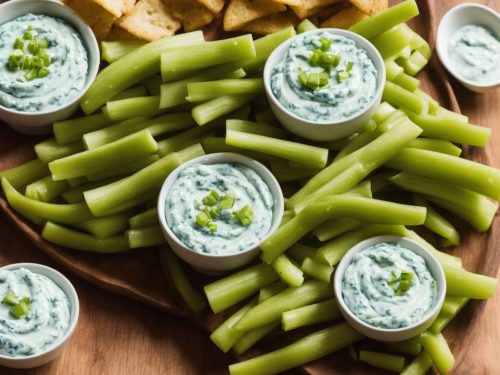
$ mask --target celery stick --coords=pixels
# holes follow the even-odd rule
[[[416,2],[413,0],[409,0],[400,3],[389,8],[359,22],[350,27],[349,30],[361,35],[368,39],[371,39],[384,32],[400,24],[405,22],[418,15],[419,11]]]
[[[316,29],[318,28],[307,18],[297,25],[297,33],[304,33],[304,32]]]
[[[195,82],[187,83],[187,89],[188,95],[186,99],[189,102],[197,102],[209,100],[221,96],[251,94],[258,94],[263,92],[264,87],[262,78],[249,78],[247,79],[225,79],[203,82]]]
[[[106,106],[107,114],[111,120],[116,121],[124,120],[132,117],[143,116],[157,116],[161,111],[159,107],[160,99],[160,95],[155,96],[145,96],[126,99],[118,100],[107,102]]]
[[[434,208],[421,197],[415,194],[414,199],[415,204],[419,206],[426,207],[427,211],[426,219],[423,225],[430,230],[434,232],[442,237],[447,240],[450,245],[453,246],[459,245],[460,241],[460,237],[459,232],[455,229],[451,223],[436,211],[435,212]]]
[[[199,312],[203,310],[207,304],[205,298],[192,286],[190,281],[184,271],[180,261],[172,252],[170,249],[163,247],[159,249],[160,262],[163,272],[171,281],[188,307],[194,312]]]
[[[33,160],[25,163],[15,167],[0,172],[0,179],[6,178],[9,182],[14,188],[18,189],[39,179],[47,175],[49,171],[47,164],[38,159]]]
[[[492,298],[495,293],[497,283],[497,279],[495,278],[473,273],[465,270],[465,269],[445,263],[440,263],[442,264],[447,282],[447,293],[451,295],[465,297],[472,299],[483,299]]]
[[[390,59],[387,59],[383,61],[386,68],[386,79],[390,81],[394,81],[395,78],[399,75],[404,72],[404,69],[397,64],[394,60]],[[387,102],[383,102],[382,104],[386,103]],[[379,121],[376,120],[377,124]]]
[[[138,159],[129,163],[119,165],[112,169],[108,169],[103,171],[90,174],[86,176],[87,180],[91,182],[104,180],[109,179],[115,177],[122,177],[134,173],[159,160],[160,158],[157,154],[152,154]]]
[[[267,124],[276,126],[280,126],[280,124],[276,117],[274,115],[272,111],[273,110],[268,109],[258,113],[255,117],[256,121],[259,123]]]
[[[393,351],[399,352],[412,355],[417,355],[422,352],[422,347],[420,341],[418,337],[413,338],[402,341],[396,342],[384,342],[384,346],[388,348]]]
[[[422,351],[417,357],[404,368],[400,375],[424,375],[428,373],[432,366],[432,360],[426,351]]]
[[[425,108],[423,100],[412,92],[411,92],[396,84],[386,80],[383,93],[382,100],[386,101],[398,108],[404,108],[416,114],[420,114],[424,112],[424,108]]]
[[[416,233],[413,231],[407,230],[404,236],[422,244],[425,247],[437,258],[441,265],[448,264],[454,267],[461,268],[462,266],[462,261],[460,257],[454,256],[438,250],[432,245]]]
[[[431,358],[433,362],[440,374],[445,374],[449,372],[452,368],[454,364],[454,358],[452,353],[449,347],[444,338],[441,334],[433,334],[429,332],[425,332],[420,335],[421,343],[425,350]]]
[[[399,58],[395,61],[399,64],[404,68],[406,73],[412,76],[416,75],[419,72],[426,66],[428,62],[428,58],[427,58],[418,50],[412,52],[411,56],[408,58]]]
[[[162,80],[160,74],[149,77],[142,82],[147,89],[148,93],[152,96],[159,95],[161,94],[161,88]]]
[[[405,362],[405,358],[403,357],[384,353],[361,350],[359,354],[359,360],[372,366],[378,368],[390,371],[399,372],[403,370]]]
[[[260,289],[258,297],[258,303],[260,303],[274,295],[283,291],[288,288],[287,284],[286,284],[281,281],[278,281],[274,283],[264,287]]]
[[[102,59],[111,64],[112,63],[140,47],[144,46],[147,43],[143,41],[100,41],[101,51],[101,55]]]
[[[128,240],[130,248],[137,248],[155,246],[161,245],[167,242],[166,241],[161,228],[158,224],[155,225],[141,228],[133,229],[128,230],[125,234]]]
[[[284,312],[281,321],[283,331],[288,331],[299,328],[329,321],[333,321],[342,317],[340,312],[334,299],[329,299],[322,302],[308,305]]]
[[[133,86],[143,80],[159,72],[160,70],[160,58],[161,54],[170,48],[178,46],[186,47],[203,41],[203,34],[200,30],[195,32],[185,33],[161,39],[144,45],[140,47],[106,67],[99,73],[94,82],[86,93],[82,97],[80,104],[85,113],[89,114],[95,111],[107,102],[114,96],[125,89]]]
[[[76,227],[85,231],[93,235],[98,238],[106,238],[122,233],[128,226],[128,214],[124,213],[121,213],[112,215],[88,220],[75,224]]]
[[[247,331],[273,322],[280,319],[282,313],[286,311],[323,300],[332,296],[332,291],[329,284],[321,281],[313,280],[304,282],[300,287],[291,287],[279,293],[260,303],[248,311],[234,326],[235,331]]]
[[[434,321],[429,329],[433,334],[437,334],[442,332],[447,325],[453,320],[454,316],[454,315],[448,313],[442,312],[440,312]]]
[[[284,158],[285,159],[293,161],[315,168],[322,168],[326,165],[328,156],[328,150],[326,149],[295,142],[288,141],[275,138],[246,133],[230,130],[226,131],[226,143],[233,146],[248,150],[255,151]]]
[[[245,352],[261,339],[274,330],[275,328],[279,327],[280,323],[278,322],[275,322],[256,328],[253,330],[243,333],[242,337],[234,344],[233,349],[237,354],[241,354]]]
[[[244,153],[244,151],[236,147],[230,146],[225,143],[225,137],[205,137],[201,142],[204,150],[206,154],[212,153],[225,152]]]
[[[26,215],[30,217],[32,215],[46,221],[55,221],[55,222],[71,224],[91,219],[93,216],[85,204],[58,204],[42,202],[25,197],[12,187],[6,178],[2,178],[2,187],[6,196],[7,200],[14,210],[24,216]]]
[[[226,129],[248,133],[261,135],[270,137],[281,138],[287,138],[291,134],[281,128],[270,125],[258,123],[250,121],[233,119],[227,119],[226,122]]]
[[[157,151],[158,147],[149,131],[144,130],[133,134],[116,141],[91,150],[85,151],[53,161],[49,163],[49,168],[52,174],[54,180],[68,179],[87,175],[115,167],[117,164],[130,162]]]
[[[335,157],[334,162],[337,161],[351,153],[365,146],[369,143],[376,139],[382,133],[380,129],[374,128],[376,129],[367,129],[363,131],[357,136],[348,142],[339,152]]]
[[[289,166],[289,163],[283,160],[278,159],[276,160],[271,160],[271,169],[273,174],[279,182],[287,182],[301,180],[305,178],[314,176],[315,174],[319,172],[319,169],[307,168],[294,168]]]
[[[50,138],[37,144],[34,146],[35,152],[40,160],[45,163],[50,163],[50,162],[79,152],[84,150],[83,144],[81,140],[70,143],[58,145],[54,138]]]
[[[216,98],[200,104],[192,108],[191,113],[193,117],[198,125],[204,125],[237,109],[249,103],[254,97],[254,95],[233,95],[231,96],[224,96]]]
[[[414,92],[415,94],[426,101],[428,106],[429,114],[436,114],[439,107],[440,107],[438,102],[429,95],[421,90],[417,88]],[[464,121],[467,122],[469,121]]]
[[[221,125],[215,123],[208,126],[202,127],[196,127],[188,129],[180,133],[170,137],[158,142],[158,152],[160,156],[164,156],[176,151],[181,148],[185,145],[198,139],[198,138],[207,136],[207,135],[220,127]]]
[[[128,250],[128,242],[125,237],[121,235],[105,238],[98,238],[93,236],[69,229],[49,221],[44,225],[41,236],[45,239],[55,244],[82,251],[102,253],[116,253]]]
[[[396,111],[396,110],[393,106],[386,102],[382,102],[380,105],[372,118],[378,125],[382,124],[390,115]]]
[[[304,273],[309,276],[315,279],[329,283],[333,272],[333,267],[320,262],[312,258],[305,258],[302,263],[301,268]]]
[[[414,148],[427,150],[441,153],[457,157],[462,153],[462,149],[450,142],[445,140],[428,138],[417,138],[409,144],[408,148]]]
[[[500,200],[500,170],[482,164],[477,162],[432,151],[408,148],[399,153],[393,160],[386,164],[391,168],[402,170],[406,172],[410,172],[469,189],[485,195],[496,200]]]
[[[381,55],[383,59],[388,59],[399,54],[401,50],[407,46],[411,41],[413,36],[411,30],[408,28],[398,26],[388,30],[381,34],[371,40],[373,44],[377,49]]]
[[[79,177],[68,179],[67,181],[71,188],[74,188],[82,185],[89,181],[86,179],[88,178],[81,176],[83,177]]]
[[[462,114],[451,111],[445,108],[438,105],[437,107],[436,114],[437,115],[444,118],[448,118],[454,121],[466,123],[470,122],[469,121],[468,117]]]
[[[363,224],[360,220],[345,218],[340,218],[327,221],[318,226],[313,232],[313,233],[319,240],[323,242],[339,236],[345,233],[358,228]]]
[[[56,122],[53,124],[53,128],[55,139],[58,144],[66,144],[81,140],[82,136],[87,133],[100,129],[113,123],[112,121],[108,116],[103,113],[95,113],[97,114],[63,121]]]
[[[312,258],[316,255],[317,249],[311,246],[306,245],[298,243],[296,243],[288,249],[287,254],[290,257],[294,260],[299,263],[301,263],[307,258]]]
[[[103,216],[108,214],[121,204],[138,197],[147,192],[151,192],[155,188],[167,177],[170,172],[183,163],[196,157],[203,155],[203,151],[200,145],[196,144],[181,151],[170,154],[130,176],[124,178],[110,184],[84,192],[85,201],[92,212],[97,216]]]
[[[360,334],[344,322],[307,335],[291,344],[278,350],[238,363],[229,366],[230,375],[260,375],[275,374],[304,364],[328,355],[352,344],[362,339]]]
[[[138,97],[143,97],[148,95],[148,92],[144,86],[137,86],[130,88],[123,91],[119,93],[109,100],[112,101],[116,101],[120,100],[133,98]]]
[[[224,278],[220,279],[205,286],[204,289],[210,305],[214,313],[220,312],[234,305],[248,297],[258,292],[259,289],[278,280],[279,277],[272,267],[262,264],[257,264],[238,272]]]
[[[87,182],[81,185],[74,187],[62,194],[64,200],[69,203],[78,203],[84,201],[83,192],[103,185],[113,181],[95,181],[91,182]]]
[[[50,175],[49,175],[31,183],[32,184],[27,185],[26,188],[25,195],[30,198],[44,202],[50,202],[55,198],[59,196],[70,188],[66,181],[54,181]]]
[[[352,218],[372,222],[386,224],[421,225],[425,220],[425,208],[366,198],[344,195],[340,195],[329,198],[323,202],[311,205],[307,207],[286,224],[280,228],[264,241],[260,248],[263,250],[263,260],[267,263],[271,262],[288,248],[317,226],[329,219],[344,217]]]
[[[498,204],[491,201],[485,196],[464,188],[450,184],[434,179],[407,172],[402,172],[391,178],[391,181],[400,187],[406,190],[423,195],[424,199],[432,202],[459,216],[473,226],[476,230],[481,232],[489,229],[496,212]]]
[[[404,72],[401,72],[392,82],[409,91],[413,92],[420,87],[420,81],[412,76],[409,75]]]
[[[278,274],[282,281],[291,286],[299,287],[304,281],[303,271],[298,267],[284,254],[281,254],[272,264],[273,267]]]
[[[201,69],[237,60],[247,59],[256,57],[256,52],[253,40],[251,35],[249,34],[232,38],[209,42],[204,42],[196,45],[196,48],[187,49],[183,47],[169,49],[161,54],[161,71],[163,82],[171,82],[183,78],[191,72]]]
[[[129,224],[132,229],[136,229],[159,224],[158,217],[158,212],[156,207],[152,207],[134,216],[129,219]]]
[[[468,300],[468,298],[464,297],[460,297],[449,295],[447,295],[444,300],[441,312],[446,313],[447,313],[454,316],[457,315],[460,310],[461,310]]]

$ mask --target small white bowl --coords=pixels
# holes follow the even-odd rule
[[[199,157],[182,164],[171,173],[164,182],[158,198],[158,215],[160,224],[165,237],[172,250],[183,260],[202,272],[209,273],[219,273],[241,267],[255,258],[260,252],[259,245],[280,226],[284,210],[284,198],[279,183],[268,169],[260,163],[248,157],[234,153],[224,152],[211,154]],[[179,240],[170,228],[166,219],[166,207],[165,203],[172,186],[177,179],[180,172],[190,166],[197,164],[215,164],[217,163],[239,163],[254,170],[263,180],[269,188],[270,192],[274,198],[274,205],[271,226],[267,234],[259,243],[252,247],[240,252],[229,254],[214,254],[200,253],[192,250]]]
[[[68,298],[70,306],[70,319],[68,328],[65,334],[44,351],[40,353],[28,356],[8,357],[10,356],[0,355],[0,365],[12,368],[22,369],[33,368],[48,363],[60,355],[63,349],[68,343],[77,325],[79,314],[79,300],[76,292],[70,281],[63,275],[54,269],[44,265],[33,263],[17,263],[3,266],[2,269],[13,270],[21,268],[25,268],[37,274],[44,275],[55,283],[65,293]]]
[[[411,239],[390,235],[384,235],[367,239],[357,244],[348,251],[344,256],[336,269],[333,281],[334,292],[337,304],[342,314],[350,325],[355,329],[364,335],[373,339],[386,342],[395,342],[405,340],[416,336],[426,330],[433,322],[441,309],[446,293],[446,281],[444,272],[438,260],[425,247]],[[436,281],[437,287],[437,296],[434,306],[424,315],[420,321],[408,327],[393,329],[389,329],[372,326],[358,318],[349,308],[345,303],[342,296],[342,280],[345,272],[353,257],[359,252],[378,243],[384,242],[397,243],[402,247],[410,250],[423,258],[429,270]]]
[[[291,43],[309,33],[316,33],[318,30],[312,30],[293,37],[285,41],[274,50],[269,57],[265,65],[263,75],[265,90],[271,109],[274,114],[283,126],[293,133],[307,139],[318,141],[328,141],[343,138],[355,133],[371,118],[377,109],[381,101],[386,75],[384,62],[380,54],[373,44],[358,34],[342,29],[329,28],[319,29],[333,34],[342,36],[353,40],[358,48],[365,50],[377,71],[377,86],[375,94],[371,101],[360,111],[346,119],[341,121],[323,121],[325,122],[307,120],[298,116],[285,108],[273,94],[271,86],[271,82],[272,70],[283,58]]]
[[[453,69],[453,65],[450,60],[448,49],[450,40],[455,32],[463,26],[472,24],[482,26],[487,28],[493,32],[500,41],[500,15],[493,10],[481,4],[465,3],[454,7],[447,12],[441,20],[437,31],[436,40],[436,48],[439,58],[449,73],[470,90],[478,93],[482,93],[500,86],[500,76],[496,82],[485,83],[475,82],[460,76],[458,72]]]
[[[22,15],[29,13],[40,14],[55,17],[67,21],[69,25],[73,26],[80,35],[88,53],[88,72],[85,85],[81,92],[71,100],[54,109],[36,112],[24,112],[5,107],[0,105],[0,118],[15,130],[25,134],[49,134],[52,130],[52,123],[58,121],[68,118],[75,112],[79,105],[79,101],[81,97],[88,89],[96,77],[99,68],[100,60],[100,54],[97,41],[90,27],[72,10],[61,3],[49,0],[11,0],[0,5],[0,25]]]

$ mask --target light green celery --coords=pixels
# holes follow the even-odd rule
[[[297,25],[297,33],[299,34],[316,29],[318,28],[310,21],[310,20],[306,18]]]
[[[191,113],[193,117],[198,125],[204,125],[237,109],[249,103],[254,97],[254,95],[233,95],[231,96],[224,96],[216,98],[200,104],[192,108]]]
[[[226,133],[226,143],[233,146],[248,150],[280,157],[314,168],[322,168],[326,166],[328,155],[328,149],[321,148],[301,143],[283,140],[275,138],[229,130]]]
[[[352,218],[369,222],[385,224],[412,225],[421,225],[425,220],[425,208],[373,199],[344,195],[340,195],[331,197],[322,202],[310,205],[265,240],[261,245],[263,252],[262,258],[267,263],[271,262],[288,248],[320,224],[330,219],[343,217]]]
[[[80,152],[84,150],[84,146],[81,140],[70,143],[64,144],[58,144],[53,137],[37,144],[34,146],[35,152],[40,160],[45,163],[49,163],[55,160]]]
[[[20,214],[29,218],[33,216],[44,221],[52,221],[69,224],[81,222],[93,218],[93,216],[86,205],[81,203],[73,204],[58,204],[42,202],[25,197],[12,187],[6,178],[2,178],[2,187],[6,196],[7,200],[13,209]]]
[[[144,46],[147,43],[143,41],[100,41],[101,51],[101,55],[102,59],[109,63],[112,63],[140,47]]]
[[[111,101],[107,102],[106,107],[106,112],[110,119],[114,121],[118,121],[139,116],[155,116],[161,113],[159,106],[160,96],[145,96],[126,99]]]
[[[125,231],[128,227],[128,222],[129,214],[125,213],[121,213],[112,215],[88,220],[75,224],[76,227],[85,231],[93,235],[98,238],[107,238],[121,233]]]
[[[498,204],[491,201],[485,196],[454,184],[450,184],[434,179],[407,172],[402,172],[391,178],[392,182],[402,189],[423,195],[423,198],[436,204],[460,217],[478,231],[483,232],[489,229],[498,207]]]
[[[258,297],[258,303],[260,303],[274,295],[283,291],[288,288],[288,285],[281,281],[278,281],[274,283],[266,286],[261,289],[260,289]]]
[[[59,196],[70,188],[66,181],[54,181],[50,175],[28,184],[26,187],[25,195],[30,198],[44,202],[50,202],[55,198]]]
[[[251,34],[248,34],[237,37],[197,44],[195,48],[191,48],[179,47],[170,49],[161,54],[161,72],[163,82],[170,82],[184,78],[192,72],[209,67],[233,61],[252,58],[256,58],[256,52],[253,40]]]
[[[393,351],[413,355],[417,355],[422,352],[422,347],[420,341],[418,337],[414,337],[403,341],[395,342],[384,342],[384,346]]]
[[[193,82],[205,81],[217,79],[234,79],[243,78],[247,73],[241,68],[233,71],[229,69],[221,67],[215,67],[208,70],[192,76],[188,78],[170,83],[162,84],[160,88],[160,109],[165,109],[174,107],[188,102],[186,98],[188,95],[188,89],[187,87],[188,83]]]
[[[436,114],[440,106],[438,102],[428,94],[424,92],[420,89],[416,89],[414,92],[415,94],[427,102],[427,103],[429,114]]]
[[[210,305],[214,313],[220,312],[255,294],[263,287],[277,281],[279,277],[273,268],[261,263],[247,268],[228,276],[206,285],[204,289]]]
[[[446,313],[455,316],[461,310],[468,300],[468,298],[464,297],[460,297],[449,295],[447,295],[444,300],[443,305],[440,312]]]
[[[128,242],[125,237],[121,235],[105,238],[98,238],[88,234],[69,229],[49,221],[44,225],[41,236],[45,239],[55,244],[70,248],[89,252],[104,253],[116,253],[129,250],[128,246]]]
[[[164,156],[169,154],[180,149],[186,145],[191,144],[201,137],[205,138],[209,134],[222,126],[222,124],[215,123],[208,126],[202,127],[196,127],[188,129],[180,133],[170,137],[158,142],[158,152],[160,156]]]
[[[368,129],[363,131],[357,136],[348,142],[339,152],[335,157],[334,162],[337,161],[351,153],[365,146],[372,141],[378,137],[382,133],[380,129],[374,128],[376,129]]]
[[[18,189],[27,185],[45,176],[50,173],[47,164],[38,159],[35,159],[15,167],[0,172],[0,179],[6,178],[9,182],[14,188]]]
[[[372,185],[370,180],[364,180],[357,185],[345,192],[344,194],[363,197],[370,198],[372,198]]]
[[[288,162],[278,159],[276,160],[271,160],[271,169],[273,174],[279,182],[288,182],[295,181],[314,176],[320,170],[311,168],[298,168],[290,167]]]
[[[85,113],[89,114],[95,111],[102,106],[118,93],[128,88],[133,86],[143,80],[156,74],[160,71],[160,58],[161,54],[170,48],[181,46],[185,49],[191,45],[203,42],[203,34],[201,30],[188,33],[184,33],[157,40],[140,47],[101,70],[89,89],[82,97],[80,104]]]
[[[253,330],[243,333],[243,336],[234,344],[233,349],[237,354],[242,354],[252,347],[253,345],[266,336],[279,326],[281,324],[278,322],[275,322],[256,328]]]
[[[426,207],[427,211],[426,219],[423,225],[430,230],[447,240],[450,246],[454,246],[459,245],[460,241],[460,237],[459,232],[455,229],[451,223],[440,214],[427,202],[421,197],[415,194],[414,199],[415,204],[419,206]]]
[[[408,58],[399,58],[395,61],[404,68],[406,73],[412,76],[416,75],[419,72],[426,66],[428,62],[428,58],[427,58],[418,50],[412,52],[411,56]]]
[[[148,95],[148,93],[147,89],[143,86],[137,86],[130,88],[123,91],[119,93],[109,100],[112,101],[116,101],[120,100],[133,98],[138,97],[143,97]]]
[[[403,236],[409,238],[418,242],[428,249],[438,260],[442,265],[448,264],[449,265],[458,268],[462,268],[462,261],[460,257],[451,255],[444,252],[438,250],[431,244],[424,239],[415,232],[408,229]]]
[[[361,350],[359,354],[359,360],[372,366],[378,368],[390,371],[399,372],[403,370],[405,362],[405,358],[401,356],[376,352]]]
[[[383,59],[388,59],[395,56],[399,54],[401,50],[405,48],[411,41],[413,36],[410,29],[399,26],[390,29],[379,35],[371,40],[373,44],[377,49],[381,55]]]
[[[282,328],[284,331],[288,331],[299,328],[329,321],[333,321],[342,317],[340,312],[334,299],[330,299],[317,303],[304,306],[284,312],[281,319]]]
[[[287,201],[287,207],[292,207],[298,202],[306,198],[312,193],[328,182],[337,175],[352,165],[358,162],[369,165],[372,170],[383,164],[395,156],[421,133],[421,129],[411,122],[405,119],[399,119],[397,124],[370,143],[360,149],[333,163],[310,179],[302,188]]]
[[[447,140],[456,143],[484,147],[488,142],[491,135],[491,129],[489,128],[470,124],[437,115],[417,115],[408,111],[407,114],[411,120],[421,127],[423,131],[422,136]]]
[[[244,332],[237,331],[233,329],[233,326],[252,308],[257,304],[257,298],[254,298],[233,314],[223,322],[214,330],[210,336],[211,341],[222,351],[225,353],[229,351],[237,341],[243,337]]]
[[[416,2],[413,0],[409,0],[400,3],[389,8],[359,22],[350,27],[349,30],[363,36],[368,39],[372,39],[378,35],[400,24],[405,22],[418,15],[419,11]]]
[[[491,298],[494,296],[498,280],[495,278],[473,273],[461,268],[448,263],[441,263],[444,270],[447,283],[447,294],[457,296],[466,297],[472,299],[486,299]]]
[[[319,240],[323,242],[339,236],[349,231],[354,230],[364,224],[360,221],[355,219],[345,218],[340,218],[327,221],[318,226],[313,232],[313,233]]]
[[[382,102],[375,113],[372,118],[376,123],[377,124],[382,124],[390,115],[396,111],[397,110],[393,106],[386,102]]]
[[[315,279],[329,283],[333,272],[333,267],[320,262],[312,258],[305,258],[302,263],[301,268],[304,273],[309,276]]]
[[[86,177],[81,176],[83,177],[79,177],[68,179],[67,181],[71,188],[74,188],[80,186],[84,184],[89,181],[86,178]]]
[[[477,162],[432,151],[412,148],[407,148],[401,152],[392,160],[386,164],[388,167],[417,174],[442,181],[456,186],[460,186],[485,195],[498,201],[500,200],[500,170]]]
[[[161,245],[167,242],[166,241],[161,228],[158,223],[156,225],[140,228],[132,229],[128,230],[125,234],[128,240],[130,248],[137,248],[155,246]]]
[[[129,224],[132,229],[136,229],[160,224],[159,223],[157,207],[152,207],[134,216],[130,217]]]
[[[425,350],[431,358],[433,362],[440,374],[445,374],[449,372],[452,368],[454,364],[454,358],[452,353],[449,347],[444,338],[441,334],[433,334],[429,332],[425,332],[420,335],[421,343]]]
[[[63,193],[62,196],[65,201],[69,203],[78,203],[84,201],[83,192],[103,185],[113,181],[95,181],[93,182],[87,182],[83,184],[76,187],[73,187],[69,190]]]
[[[300,287],[291,287],[279,293],[260,303],[248,311],[234,326],[235,331],[247,331],[273,322],[280,319],[283,312],[323,300],[332,297],[332,291],[329,284],[321,281],[313,280],[305,281]]]
[[[255,117],[255,118],[258,123],[262,123],[276,126],[280,126],[279,122],[273,113],[272,110],[268,109],[258,113]]]
[[[348,346],[362,339],[361,334],[356,331],[345,322],[309,334],[287,346],[260,356],[228,366],[231,375],[266,375],[275,374],[304,364],[331,354]]]
[[[100,217],[117,213],[128,211],[137,207],[145,203],[152,204],[157,200],[159,192],[158,188],[150,190],[143,194],[124,201],[106,211],[107,212],[99,216]]]
[[[158,146],[149,131],[145,130],[130,135],[116,141],[91,150],[84,151],[50,162],[49,167],[54,180],[60,180],[73,178],[83,176],[113,168],[121,163],[128,163],[137,159],[158,151]]]
[[[112,124],[112,120],[108,116],[101,112],[92,115],[63,121],[55,122],[53,125],[54,136],[57,143],[62,144],[66,144],[82,140],[81,139],[84,134],[97,130]]]
[[[106,170],[99,172],[93,173],[86,176],[87,180],[91,182],[104,180],[109,179],[115,177],[122,177],[134,173],[155,162],[161,158],[156,154],[152,154],[138,159],[129,163],[117,165],[115,168]]]
[[[454,315],[447,313],[441,311],[433,322],[431,326],[430,328],[429,326],[429,331],[435,334],[441,333],[455,317]]]
[[[462,114],[451,111],[445,108],[438,105],[437,108],[436,115],[440,116],[444,118],[448,118],[454,121],[462,122],[464,123],[468,123],[469,119],[468,117]]]
[[[399,375],[426,375],[431,368],[433,363],[431,358],[425,350],[424,350],[407,365]]]
[[[396,84],[386,80],[384,88],[382,99],[383,100],[388,102],[392,105],[398,108],[403,108],[407,109],[413,113],[420,114],[424,112],[425,104],[423,100],[412,92],[411,92]]]
[[[427,150],[441,153],[457,157],[461,155],[462,149],[450,142],[445,140],[428,138],[417,138],[409,144],[408,148],[414,148]]]
[[[392,81],[400,74],[404,72],[404,69],[398,65],[395,61],[391,59],[384,60],[384,62],[386,69],[386,79],[390,81]]]
[[[197,102],[209,100],[220,96],[235,95],[258,94],[263,92],[264,87],[262,78],[249,78],[247,79],[225,79],[203,82],[195,82],[187,83],[187,90],[188,94],[186,98],[187,102]]]
[[[172,171],[182,163],[204,154],[200,144],[196,144],[178,152],[172,153],[162,158],[156,162],[129,176],[107,185],[91,190],[84,192],[85,201],[92,212],[97,216],[105,216],[122,204],[130,200],[138,197],[156,188],[169,174]]]
[[[272,266],[278,274],[281,280],[288,284],[288,285],[297,287],[303,284],[304,280],[303,271],[298,267],[284,254],[281,254],[272,264]]]
[[[161,88],[162,80],[160,75],[159,74],[146,78],[142,83],[147,89],[149,95],[153,96],[160,95],[161,93]]]
[[[311,246],[298,243],[296,243],[288,249],[287,254],[290,257],[297,262],[301,264],[306,258],[313,258],[318,250],[316,248]]]
[[[328,242],[319,248],[315,256],[315,258],[322,262],[329,264],[331,266],[338,264],[347,251],[356,244],[366,239],[374,236],[391,234],[392,235],[404,236],[406,232],[406,228],[401,225],[368,224],[355,228],[353,232],[348,232]]]
[[[205,152],[208,154],[210,153],[227,152],[243,153],[244,151],[236,147],[230,146],[225,143],[225,137],[205,137],[201,142]]]
[[[251,121],[234,119],[227,119],[226,122],[226,129],[248,133],[261,135],[270,137],[281,138],[286,138],[291,134],[282,128],[260,123],[255,122]]]
[[[161,247],[159,250],[160,262],[165,277],[169,278],[188,307],[195,313],[202,311],[207,304],[206,300],[193,286],[184,271],[180,261],[172,252],[171,250],[165,247]]]
[[[420,80],[417,79],[412,76],[409,75],[404,72],[401,72],[392,82],[409,91],[413,92],[420,87]]]

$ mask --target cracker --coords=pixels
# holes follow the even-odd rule
[[[122,14],[125,15],[130,12],[133,8],[137,1],[138,0],[124,0],[124,2],[122,10]]]
[[[301,0],[301,4],[297,6],[295,5],[290,5],[290,7],[300,19],[306,18],[318,12],[321,8],[335,3],[342,0]]]
[[[197,0],[200,4],[204,6],[216,15],[220,13],[222,10],[224,6],[225,0]]]
[[[116,19],[116,17],[98,4],[92,0],[70,0],[65,4],[76,12],[81,17],[83,21],[89,25],[98,40],[102,40],[106,39]]]
[[[106,38],[106,40],[111,41],[127,41],[140,40],[138,37],[132,34],[115,24],[111,29],[109,33]]]
[[[283,4],[277,3],[270,0],[231,0],[224,15],[223,28],[227,31],[232,31],[241,29],[245,25],[252,21],[274,13],[286,11],[286,6]]]
[[[368,15],[372,15],[377,13],[381,11],[382,10],[387,9],[388,5],[388,0],[349,0],[354,6],[364,13]]]
[[[293,11],[289,10],[290,11],[272,14],[255,20],[249,23],[243,27],[243,31],[244,31],[261,35],[266,35],[283,29],[291,26],[295,27],[300,21]]]
[[[128,14],[116,21],[118,26],[138,38],[150,41],[172,35],[181,27],[181,23],[163,3],[161,0],[139,0]]]
[[[167,1],[164,1],[165,6],[171,11],[173,15],[181,21],[185,31],[191,31],[196,30],[210,23],[214,19],[214,14],[207,8],[196,0],[171,0]]]
[[[336,28],[347,29],[356,23],[368,17],[365,13],[362,12],[354,6],[352,6],[343,9],[326,20],[322,24],[321,22],[321,27],[326,28]]]
[[[120,17],[123,15],[123,11],[125,7],[125,0],[94,0],[94,2],[101,6],[101,7],[105,9],[116,17]]]

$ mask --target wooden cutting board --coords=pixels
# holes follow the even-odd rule
[[[68,250],[49,244],[38,236],[39,228],[30,225],[8,208],[4,199],[0,197],[0,206],[11,220],[44,252],[67,269],[94,284],[109,291],[127,296],[185,318],[194,324],[204,329],[212,327],[220,320],[207,312],[198,316],[194,316],[186,310],[171,287],[165,281],[158,264],[158,256],[155,249],[146,249],[118,255],[102,255],[90,254]],[[499,320],[485,314],[485,309],[498,316],[500,309],[485,308],[485,302],[472,302],[462,313],[446,333],[458,363],[456,372],[468,374],[500,372],[494,353],[500,343]],[[497,252],[499,223],[497,219],[491,231],[482,235],[473,234],[464,224],[463,244],[452,252],[461,256],[467,269],[489,275],[497,274],[500,257]],[[429,92],[445,106],[455,110],[459,109],[453,88],[460,90],[459,96],[461,105],[471,106],[478,97],[452,85],[435,57],[431,64],[421,76],[425,91]],[[35,157],[31,146],[41,139],[18,135],[3,125],[0,131],[0,171]],[[433,41],[437,21],[445,10],[451,7],[451,3],[433,2],[429,1],[418,2],[422,13],[413,25],[428,41]],[[306,370],[311,373],[359,373],[366,372],[367,368],[363,366],[353,366],[350,361],[346,361],[345,353],[339,353],[332,358],[324,359],[307,366]],[[500,136],[494,132],[494,137],[487,150],[477,149],[466,150],[466,157],[500,167],[500,153],[491,146],[499,144]],[[488,112],[480,114],[481,124],[493,126],[500,117],[500,111],[493,104]],[[192,272],[198,283],[205,283],[207,279]],[[469,345],[475,342],[481,342],[480,338],[487,338],[488,345]],[[277,338],[266,345],[272,347],[280,344],[281,338]],[[490,351],[490,356],[478,355],[477,351]],[[489,6],[498,7],[498,2],[490,2]],[[498,94],[493,99],[492,104],[498,103]]]

